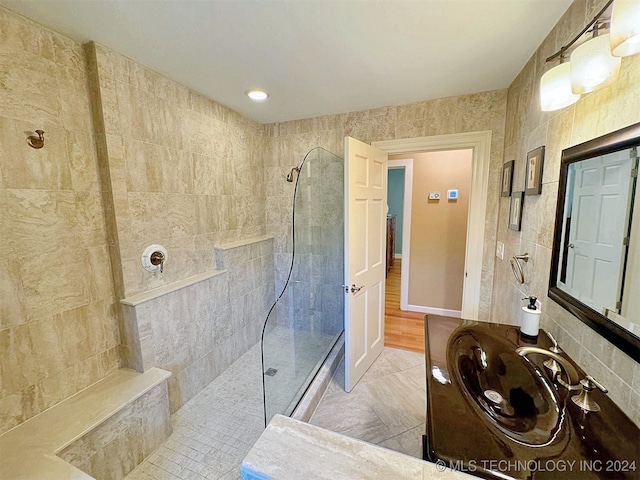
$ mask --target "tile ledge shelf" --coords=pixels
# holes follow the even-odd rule
[[[240,471],[242,480],[297,480],[301,478],[388,478],[408,480],[452,480],[477,478],[465,473],[439,467],[432,463],[296,420],[276,414],[242,462]]]
[[[60,458],[56,454],[100,425],[131,403],[168,379],[171,373],[158,368],[153,368],[143,373],[121,369],[10,430],[0,436],[0,477],[14,480],[23,479],[56,480],[67,479],[88,480],[93,478]]]
[[[225,244],[217,246],[214,246],[214,249],[222,251],[242,247],[253,244],[274,239],[273,236],[266,235],[264,236],[254,237]]]
[[[228,271],[226,270],[210,270],[210,271],[188,277],[178,281],[137,294],[125,298],[120,300],[120,303],[126,305],[135,307],[141,304],[192,285],[225,273]]]
[[[226,273],[227,269],[215,269],[199,274],[195,275],[140,293],[126,297],[120,300],[120,303],[126,305],[134,307],[167,294],[177,291],[216,276]],[[264,236],[254,237],[225,244],[214,246],[214,250],[222,252],[274,239],[274,236]]]

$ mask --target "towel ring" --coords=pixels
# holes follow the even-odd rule
[[[513,274],[519,284],[523,284],[525,281],[523,269],[520,260],[525,261],[523,262],[528,262],[529,258],[529,253],[523,253],[525,254],[517,255],[513,256],[510,262]]]

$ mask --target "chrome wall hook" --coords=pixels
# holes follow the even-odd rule
[[[42,130],[35,130],[36,135],[38,136],[32,135],[27,137],[27,144],[33,148],[38,149],[43,148],[44,144],[44,133],[46,133]]]
[[[510,262],[513,273],[515,277],[519,284],[523,284],[525,281],[524,272],[520,261],[528,262],[529,258],[529,253],[523,253],[525,254],[517,255],[513,256]]]

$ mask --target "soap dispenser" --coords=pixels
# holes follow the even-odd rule
[[[536,307],[537,297],[533,296],[524,298],[524,300],[528,300],[529,304],[526,306],[522,307],[521,322],[521,333],[524,337],[533,339],[537,338],[539,331],[540,310]]]

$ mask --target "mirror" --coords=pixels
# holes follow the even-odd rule
[[[583,321],[640,363],[640,207],[638,173],[640,149],[640,122],[612,133],[563,150],[562,155],[549,290],[549,297]]]

